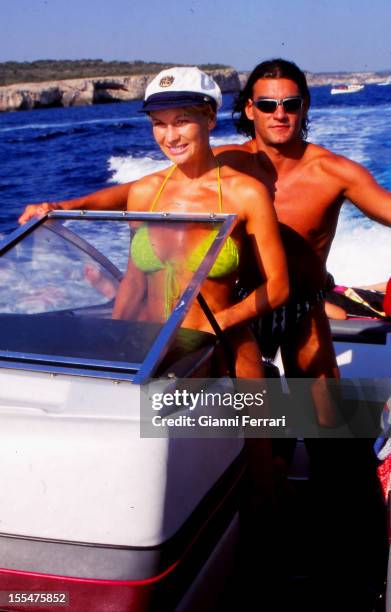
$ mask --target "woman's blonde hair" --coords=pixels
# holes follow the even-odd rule
[[[211,119],[215,119],[216,117],[216,110],[211,103],[204,103],[206,104],[190,106],[184,107],[188,110],[193,113],[197,114],[201,114],[206,116]]]

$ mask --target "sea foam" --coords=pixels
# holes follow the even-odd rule
[[[142,157],[136,157],[130,156],[111,156],[108,161],[109,171],[111,175],[109,181],[111,183],[124,183],[136,180],[149,174],[165,168],[171,165],[170,161],[166,159],[162,160],[158,160],[148,156]],[[211,142],[212,146],[219,146],[225,144],[240,144],[246,141],[248,138],[238,135],[228,135],[230,136],[212,137]]]
[[[134,157],[130,155],[128,156],[113,156],[109,158],[108,163],[109,171],[111,175],[109,179],[109,183],[124,183],[136,180],[147,175],[170,166],[172,162],[167,159],[161,160],[154,159],[148,156],[142,157]],[[211,142],[212,146],[217,146],[225,144],[240,144],[247,139],[243,137],[234,135],[226,137],[212,137]]]
[[[340,217],[336,235],[327,262],[327,268],[332,273],[337,284],[343,284],[351,286],[357,286],[382,282],[388,279],[391,275],[391,229],[369,220],[349,217],[349,214],[343,211]]]
[[[157,160],[147,156],[146,157],[136,158],[131,156],[111,156],[108,161],[109,170],[111,174],[109,181],[111,183],[124,183],[136,180],[142,177],[167,167],[172,163],[168,160]]]

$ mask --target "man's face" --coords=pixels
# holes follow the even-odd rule
[[[297,84],[291,80],[286,78],[261,78],[253,85],[253,99],[248,101],[246,108],[246,114],[249,119],[254,121],[254,126],[257,140],[261,140],[265,145],[283,145],[297,139],[300,135],[302,120],[308,110],[305,104],[295,112],[287,112],[281,103],[277,106],[274,112],[268,113],[264,113],[255,106],[254,102],[262,98],[276,99],[278,100],[301,95]]]

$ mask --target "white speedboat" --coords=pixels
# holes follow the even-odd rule
[[[29,601],[5,599],[17,594],[39,593],[66,597],[70,612],[216,611],[218,598],[232,574],[237,532],[238,493],[245,467],[241,431],[229,431],[227,436],[191,432],[173,433],[169,421],[153,426],[152,387],[143,385],[152,377],[158,378],[159,394],[169,391],[178,379],[207,379],[216,375],[214,362],[222,363],[223,337],[187,329],[181,326],[235,221],[232,216],[72,212],[56,211],[18,230],[0,245],[0,457],[0,603],[0,610],[24,610]],[[336,349],[344,376],[384,377],[372,390],[379,402],[390,375],[391,328],[385,324],[347,325],[347,329],[333,328]],[[112,320],[113,304],[125,270],[134,270],[135,287],[148,286],[148,273],[165,268],[165,279],[151,304],[140,291],[131,316],[124,320]],[[197,417],[202,409],[197,405],[194,411],[173,406],[160,415],[185,421]],[[133,238],[142,226],[144,260],[134,268]],[[180,269],[186,282],[179,288],[175,270]],[[201,298],[200,305],[213,323],[213,316]],[[197,251],[197,265],[190,265],[189,249],[193,260]],[[40,599],[45,610],[51,601]],[[160,316],[170,305],[168,318]],[[133,288],[127,299],[137,298]]]
[[[6,592],[56,594],[57,599],[37,598],[34,606],[67,601],[71,612],[93,610],[123,612],[153,610],[199,610],[202,585],[209,579],[208,596],[211,607],[231,569],[235,539],[238,489],[244,469],[242,437],[171,437],[168,426],[143,435],[140,405],[144,380],[158,375],[168,387],[177,377],[212,376],[217,336],[180,327],[233,223],[233,216],[179,216],[56,212],[15,232],[0,246],[0,464],[0,489],[0,610],[21,610],[32,600],[10,599]],[[197,269],[187,272],[187,283],[175,298],[171,315],[167,319],[147,317],[145,302],[131,320],[112,320],[113,299],[128,263],[133,226],[141,223],[150,239],[150,247],[169,248],[172,274],[174,274],[173,253],[178,266],[185,265],[182,239],[193,242],[213,231],[213,238],[200,256]],[[173,296],[170,287],[163,282],[154,304],[158,313]],[[171,274],[172,288],[177,283]]]
[[[360,91],[364,89],[364,85],[360,84],[344,84],[340,85],[337,85],[332,87],[330,92],[332,95],[339,94],[343,94],[354,93]]]

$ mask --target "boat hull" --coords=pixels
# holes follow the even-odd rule
[[[7,493],[1,503],[0,564],[0,591],[59,591],[69,593],[71,612],[90,610],[121,612],[174,609],[194,582],[197,575],[232,529],[231,525],[237,512],[239,489],[244,469],[243,440],[236,438],[140,438],[140,388],[134,384],[64,375],[54,376],[41,372],[25,372],[0,369],[0,460],[3,467],[0,474],[0,488]],[[19,608],[3,606],[4,610]]]

